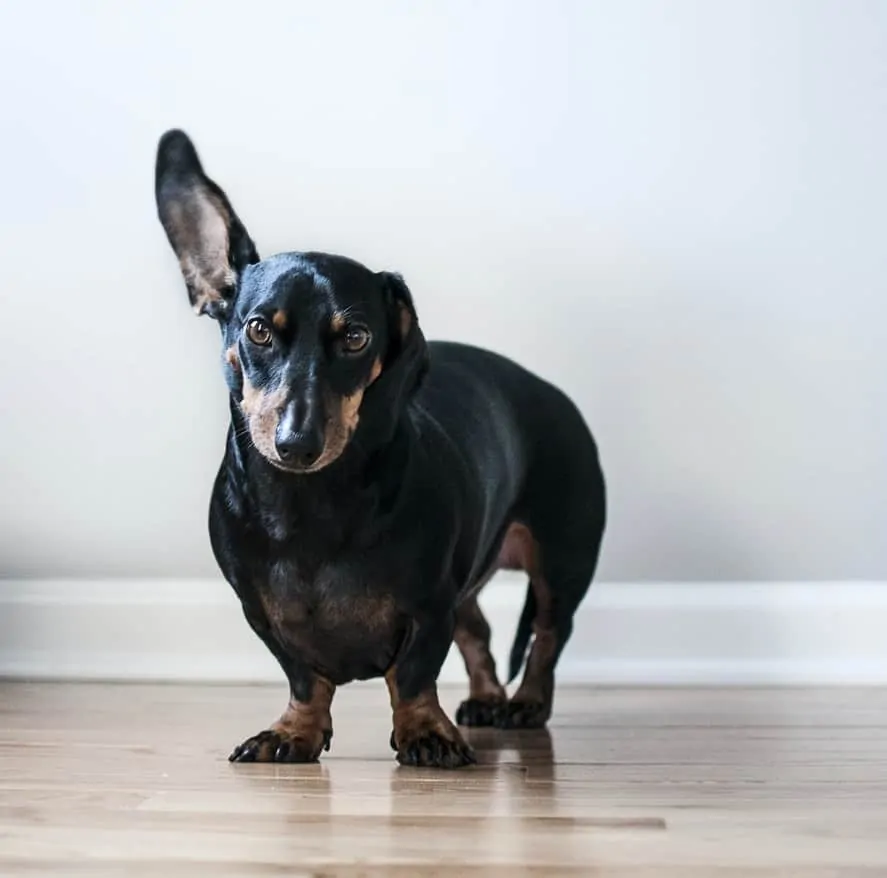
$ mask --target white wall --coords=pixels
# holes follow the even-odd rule
[[[324,2],[60,2],[3,3],[0,19],[3,316],[0,320],[0,574],[8,576],[213,576],[205,522],[209,491],[222,446],[227,413],[214,326],[191,316],[175,263],[154,215],[152,180],[155,140],[167,126],[185,126],[266,254],[282,249],[330,249],[406,274],[428,335],[476,341],[519,358],[573,393],[599,437],[610,484],[612,521],[600,574],[606,580],[887,579],[887,304],[887,171],[887,5],[876,0],[752,2]]]

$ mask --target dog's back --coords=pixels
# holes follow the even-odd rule
[[[470,458],[480,480],[501,490],[503,497],[509,495],[510,515],[522,519],[533,517],[538,537],[559,543],[588,540],[588,527],[601,526],[605,511],[604,483],[596,444],[578,408],[564,392],[508,358],[488,350],[458,343],[434,341],[429,344],[431,363],[429,374],[414,398],[416,405],[428,413]],[[550,517],[542,517],[534,510],[554,504]]]

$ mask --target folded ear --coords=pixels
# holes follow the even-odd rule
[[[180,264],[192,306],[197,313],[219,318],[226,313],[234,295],[238,277],[246,266],[259,261],[255,246],[231,206],[223,190],[206,176],[192,142],[181,130],[170,130],[161,137],[158,146],[155,173],[155,194],[159,218]]]
[[[409,396],[418,388],[430,365],[427,343],[420,327],[410,291],[400,275],[383,271],[378,276],[381,282],[388,312],[388,347],[380,376],[366,391],[365,404],[361,410],[362,444],[382,444],[391,440],[401,412]]]

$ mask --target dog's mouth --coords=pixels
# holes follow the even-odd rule
[[[326,464],[323,460],[323,455],[314,463],[307,465],[295,463],[291,463],[262,453],[263,458],[278,470],[289,474],[298,475],[308,475],[319,471],[325,468]]]

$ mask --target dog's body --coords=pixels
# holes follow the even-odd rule
[[[204,175],[192,145],[181,132],[170,132],[161,140],[156,170],[159,214],[181,263],[194,306],[218,318],[224,339],[232,422],[211,505],[210,532],[216,560],[241,600],[247,620],[279,662],[290,683],[291,702],[278,723],[234,749],[234,760],[315,760],[332,735],[330,704],[335,687],[353,680],[385,676],[393,708],[392,744],[402,764],[454,767],[473,761],[473,754],[437,703],[436,680],[454,638],[463,655],[471,682],[470,698],[458,709],[461,725],[542,726],[551,714],[555,664],[571,632],[573,616],[593,577],[605,523],[605,488],[594,441],[573,403],[560,391],[505,358],[481,349],[450,343],[425,343],[409,292],[398,276],[373,272],[347,259],[323,254],[283,254],[262,262],[222,191]],[[511,657],[511,676],[518,674],[533,632],[522,685],[509,702],[489,651],[490,631],[475,595],[498,568],[524,569],[531,578]]]

